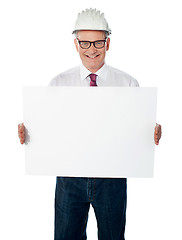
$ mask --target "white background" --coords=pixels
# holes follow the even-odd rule
[[[126,235],[126,240],[141,240],[182,239],[181,225],[182,217],[181,173],[182,163],[181,142],[182,118],[180,113],[182,98],[181,89],[182,73],[181,69],[182,55],[182,47],[181,24],[182,20],[180,0],[158,0],[96,1],[83,1],[33,0],[29,1],[25,0],[9,0],[0,2],[0,79],[1,83],[0,92],[0,109],[1,113],[0,124],[0,194],[0,218],[1,224],[0,239],[6,240],[13,239],[25,240],[40,239],[48,240],[53,239],[54,215],[54,199],[55,177],[34,177],[25,175],[24,162],[24,147],[19,143],[17,133],[17,125],[23,120],[22,103],[22,85],[47,86],[49,82],[54,76],[67,69],[79,64],[79,57],[74,47],[71,31],[78,12],[88,7],[95,7],[104,12],[112,31],[110,49],[107,54],[106,63],[124,71],[136,78],[142,87],[158,87],[158,97],[157,122],[161,124],[163,129],[163,134],[160,144],[156,147],[155,170],[155,179],[128,179],[128,197]],[[87,231],[89,240],[97,240],[97,227],[94,214],[91,207]]]

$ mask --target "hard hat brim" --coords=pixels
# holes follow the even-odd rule
[[[107,32],[108,36],[109,35],[111,34],[111,30],[107,31],[109,30],[100,29],[96,28],[98,29],[88,28],[81,29],[83,28],[79,29],[74,29],[76,30],[72,31],[72,34],[74,34],[78,31],[90,30],[97,31],[102,31]]]

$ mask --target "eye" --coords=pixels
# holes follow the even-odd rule
[[[97,45],[101,45],[103,43],[99,41],[100,42],[96,42]]]
[[[80,42],[81,47],[84,47],[85,48],[89,46],[89,42],[85,42],[84,41]]]
[[[97,48],[101,48],[104,47],[105,41],[97,41],[96,43],[95,41],[95,45]]]

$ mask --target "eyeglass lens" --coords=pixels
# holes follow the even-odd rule
[[[94,47],[100,49],[98,48],[103,48],[105,44],[105,40],[101,40],[93,42],[88,41],[79,41],[80,47],[84,49],[86,49],[90,48],[91,44],[93,43]]]

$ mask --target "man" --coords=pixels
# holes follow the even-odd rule
[[[93,206],[98,224],[98,238],[101,240],[125,240],[125,235],[126,208],[127,190],[127,182],[126,178],[100,178],[66,177],[57,177],[55,200],[55,240],[86,240],[86,228],[90,203]],[[87,9],[79,14],[75,26],[73,33],[75,36],[74,43],[82,61],[82,65],[69,70],[60,74],[51,81],[50,86],[109,86],[113,86],[138,87],[139,85],[137,81],[127,74],[105,64],[105,57],[110,45],[110,40],[109,36],[111,32],[104,15],[94,9]],[[156,124],[154,135],[155,144],[158,145],[161,134],[161,126]],[[25,140],[24,133],[24,127],[22,123],[19,127],[19,132],[20,142],[23,144]]]

